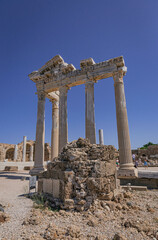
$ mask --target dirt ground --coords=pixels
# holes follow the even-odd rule
[[[89,211],[81,212],[67,212],[63,210],[57,211],[51,211],[46,207],[44,210],[39,208],[37,204],[33,204],[32,200],[25,197],[25,194],[28,193],[29,176],[28,172],[9,173],[5,172],[0,172],[0,203],[3,207],[5,212],[9,217],[7,221],[3,223],[0,223],[0,240],[33,240],[37,239],[41,240],[68,239],[77,239],[84,240],[88,239],[103,240],[146,240],[151,239],[155,240],[158,239],[158,190],[151,190],[140,192],[137,191],[121,193],[114,201],[96,201]]]

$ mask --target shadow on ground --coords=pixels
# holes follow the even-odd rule
[[[30,174],[24,173],[10,172],[0,172],[0,178],[4,178],[4,177],[11,180],[27,180],[28,181],[29,180],[29,176],[25,176]],[[16,175],[17,173],[17,177]]]

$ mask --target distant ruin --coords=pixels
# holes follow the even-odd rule
[[[16,144],[12,144],[0,143],[0,162],[33,162],[35,159],[35,141],[29,140],[26,139],[26,136],[24,136],[24,140],[20,143]],[[49,161],[50,159],[50,154],[51,152],[50,147],[48,143],[45,143],[45,150],[44,157],[44,161]]]

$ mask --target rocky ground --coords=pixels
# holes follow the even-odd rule
[[[36,240],[74,239],[87,240],[85,239],[105,240],[136,240],[158,239],[158,191],[154,190],[150,191],[139,192],[137,191],[121,193],[115,197],[113,201],[95,201],[94,203],[88,211],[80,212],[67,212],[63,210],[53,211],[47,207],[40,209],[41,206],[36,203],[33,204],[32,200],[21,196],[21,194],[26,194],[28,183],[27,179],[23,181],[19,178],[12,178],[18,175],[8,174],[0,174],[0,201],[1,205],[0,210],[0,215],[6,214],[7,218],[0,223],[0,240]]]

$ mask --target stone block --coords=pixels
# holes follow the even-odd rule
[[[18,171],[18,166],[6,166],[4,170],[5,171]]]
[[[26,166],[25,165],[24,170],[30,170],[34,168],[31,166]]]
[[[138,176],[138,170],[135,168],[131,169],[119,169],[117,172],[117,176],[119,179],[124,178],[137,178]]]
[[[53,179],[52,182],[52,189],[53,197],[55,198],[59,198],[59,196],[60,190],[59,192],[60,188],[60,180]]]
[[[43,179],[39,179],[38,182],[38,193],[42,193],[43,191]]]
[[[51,194],[57,204],[60,202],[60,207],[69,210],[74,208],[79,211],[86,209],[88,209],[93,202],[96,198],[100,200],[104,199],[108,200],[113,197],[113,192],[116,187],[116,164],[115,160],[118,153],[116,149],[112,146],[102,146],[95,144],[90,144],[89,141],[80,138],[80,139],[71,143],[67,144],[54,162],[50,162],[48,166],[47,174],[43,171],[43,178],[40,174],[40,179],[44,179],[43,184],[43,191]]]
[[[43,179],[43,191],[44,193],[48,193],[52,194],[53,193],[52,186],[52,179]]]

